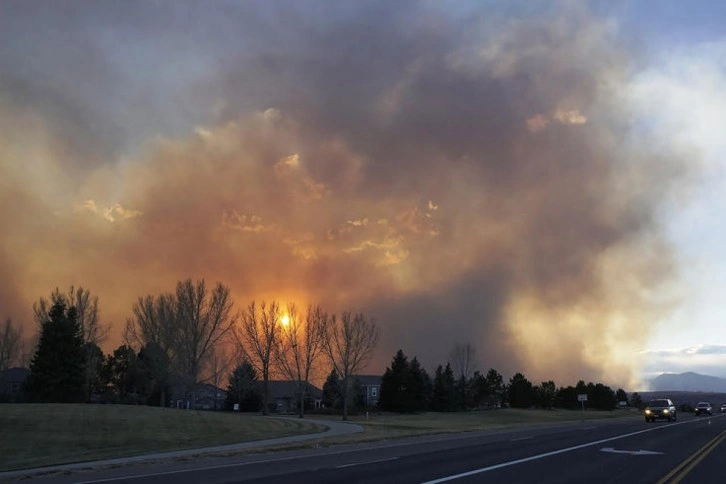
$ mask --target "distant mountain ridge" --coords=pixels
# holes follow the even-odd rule
[[[688,372],[679,374],[671,373],[664,373],[654,378],[649,381],[651,391],[681,391],[704,392],[721,392],[726,393],[726,379],[692,372]]]

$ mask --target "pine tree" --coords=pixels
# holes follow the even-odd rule
[[[414,356],[409,365],[409,382],[408,386],[411,399],[410,404],[410,410],[418,412],[426,410],[429,406],[430,402],[432,385],[431,380],[426,370],[421,367],[418,359]]]
[[[342,407],[342,399],[339,376],[335,369],[332,369],[323,386],[323,396],[322,403],[326,408],[341,409]]]
[[[534,403],[534,391],[532,383],[521,373],[517,372],[510,380],[508,395],[510,405],[515,408],[526,408],[530,406]]]
[[[227,393],[226,405],[229,410],[233,409],[235,404],[239,404],[239,410],[245,412],[259,411],[262,400],[258,390],[258,376],[252,364],[247,359],[238,365],[230,375]]]
[[[412,406],[410,401],[409,388],[410,383],[409,372],[409,362],[403,351],[399,349],[393,359],[389,368],[386,368],[381,380],[381,391],[379,403],[382,409],[388,411],[401,412],[410,411]]]
[[[433,392],[431,402],[431,409],[435,411],[444,411],[448,410],[448,402],[447,402],[443,376],[443,366],[439,364],[435,371],[433,383]]]
[[[86,360],[82,330],[77,319],[76,307],[67,307],[65,301],[59,300],[52,305],[46,320],[42,322],[39,344],[30,366],[30,373],[26,385],[27,395],[31,401],[42,402],[83,402],[85,394],[86,372],[85,366]]]

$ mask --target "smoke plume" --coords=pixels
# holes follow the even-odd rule
[[[370,372],[381,371],[399,347],[431,367],[444,362],[455,341],[476,346],[480,369],[497,368],[506,376],[518,370],[534,381],[554,378],[559,385],[590,378],[627,385],[633,380],[647,325],[659,319],[675,269],[671,247],[662,232],[662,210],[687,172],[681,157],[637,140],[626,93],[636,65],[611,22],[594,16],[578,3],[534,8],[523,5],[450,10],[456,3],[396,2],[266,4],[251,2],[230,5],[189,2],[56,4],[5,2],[0,15],[0,272],[3,276],[0,311],[30,326],[31,303],[58,286],[83,285],[99,297],[103,319],[114,323],[114,347],[136,296],[170,290],[180,278],[204,278],[229,284],[240,307],[255,299],[320,303],[330,311],[361,310],[378,321],[383,336]]]

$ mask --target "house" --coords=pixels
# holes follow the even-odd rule
[[[196,393],[196,409],[215,410],[223,410],[226,398],[226,391],[223,390],[211,384],[205,383],[197,386]]]
[[[298,381],[273,380],[268,382],[268,390],[269,402],[273,411],[282,413],[295,412],[298,408]],[[306,407],[319,408],[322,406],[322,390],[307,382],[306,395]]]
[[[380,396],[381,381],[382,377],[377,375],[356,375],[355,378],[357,384],[362,391],[363,392],[365,408],[372,408],[377,407]]]
[[[11,403],[23,401],[23,387],[25,382],[30,374],[30,370],[26,368],[16,367],[14,368],[10,368],[0,372],[0,402],[9,402]]]
[[[172,387],[173,398],[169,398],[169,407],[186,409],[193,408],[203,410],[223,410],[225,405],[226,397],[226,391],[208,383],[197,384],[193,395],[183,383],[178,383]]]

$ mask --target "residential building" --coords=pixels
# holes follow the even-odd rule
[[[299,407],[298,400],[298,382],[294,381],[273,381],[268,381],[268,387],[269,401],[273,411],[283,413],[296,412]],[[320,408],[322,405],[322,390],[307,382],[306,395],[306,407],[311,408]]]
[[[0,402],[19,402],[23,400],[23,387],[30,373],[30,370],[26,368],[17,367],[13,368],[10,368],[0,372]]]
[[[364,394],[364,406],[368,409],[377,407],[380,396],[381,381],[382,377],[377,375],[356,375],[354,378]]]

